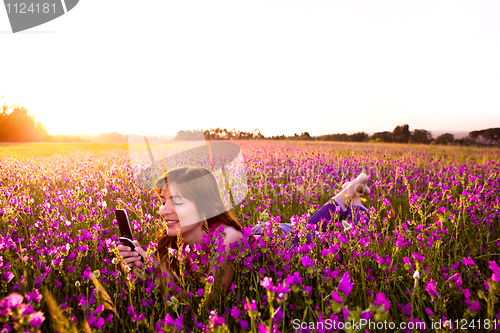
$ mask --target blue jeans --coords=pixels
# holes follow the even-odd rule
[[[335,215],[337,207],[340,207],[339,218],[339,222],[344,220],[357,226],[363,214],[368,220],[369,216],[368,210],[363,204],[354,204],[347,208],[341,203],[332,197],[329,201],[325,204],[308,219],[308,224],[314,224],[319,226],[319,222],[323,220],[321,231],[326,232],[328,224],[333,223],[332,220],[331,215]],[[292,227],[290,223],[280,223],[280,226],[283,232],[288,235],[292,232]],[[262,233],[261,225],[257,225],[252,228],[252,233],[256,235],[261,235]],[[314,236],[312,232],[307,232],[307,244],[311,243]],[[299,245],[299,237],[296,235],[292,242],[293,246],[296,247]],[[266,227],[270,222],[265,222]]]

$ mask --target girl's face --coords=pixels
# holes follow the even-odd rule
[[[167,223],[168,236],[175,237],[177,236],[177,228],[183,236],[200,227],[200,222],[204,221],[204,217],[200,215],[194,203],[181,195],[177,190],[176,185],[170,185],[161,190],[160,200],[161,200],[160,214]]]

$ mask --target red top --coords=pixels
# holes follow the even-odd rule
[[[213,226],[209,228],[210,233],[211,232],[214,232],[214,230],[218,229],[219,226],[223,224],[222,222],[218,221],[212,225]]]

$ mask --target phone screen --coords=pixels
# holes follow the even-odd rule
[[[117,209],[115,212],[116,217],[118,222],[121,235],[121,237],[125,237],[130,239],[131,241],[133,238],[132,232],[129,221],[128,216],[125,210],[121,209]]]

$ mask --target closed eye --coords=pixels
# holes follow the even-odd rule
[[[178,203],[174,202],[174,205],[177,206],[182,205],[182,203]],[[161,204],[163,207],[166,203],[165,202],[161,202]]]

